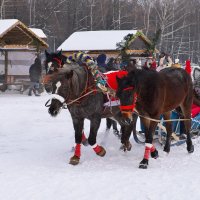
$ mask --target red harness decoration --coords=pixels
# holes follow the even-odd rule
[[[61,69],[62,63],[63,62],[59,59],[55,57],[52,59],[55,60],[58,64]]]
[[[120,70],[116,71],[110,71],[103,74],[106,76],[106,80],[109,87],[114,90],[116,91],[118,88],[118,84],[116,78],[117,77],[122,78],[128,74],[128,72],[124,70]]]
[[[137,99],[137,93],[134,93],[133,104],[132,105],[128,105],[120,106],[120,110],[123,111],[132,111],[133,112],[135,108]],[[124,91],[129,90],[131,90],[135,88],[131,86],[126,88],[125,87]]]

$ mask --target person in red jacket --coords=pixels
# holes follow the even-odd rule
[[[154,57],[151,57],[147,58],[147,59],[143,67],[144,68],[148,68],[154,70],[156,70],[157,66],[156,59]]]
[[[194,133],[194,131],[199,132],[200,130],[200,77],[195,80],[194,79],[193,90],[194,93],[193,100],[191,115],[192,119],[192,124],[191,128]]]

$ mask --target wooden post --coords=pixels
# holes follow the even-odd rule
[[[8,52],[9,51],[5,50],[5,86],[8,82]]]

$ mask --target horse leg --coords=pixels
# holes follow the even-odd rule
[[[153,134],[155,131],[157,124],[157,122],[152,121],[150,122],[149,120],[142,118],[141,119],[141,120],[145,128],[145,148],[144,157],[142,161],[140,162],[139,167],[139,168],[146,169],[147,169],[149,157],[149,156],[151,152],[151,157],[155,158],[155,160],[158,156],[158,152],[153,144],[152,145],[153,139]]]
[[[185,132],[187,136],[187,140],[186,141],[187,145],[187,149],[188,153],[193,153],[194,151],[194,145],[192,143],[190,131],[191,125],[191,120],[187,120],[185,121],[184,122],[185,128]],[[185,119],[191,119],[191,113],[190,109],[187,109],[187,107],[183,105],[182,107],[181,105],[181,109],[183,113]]]
[[[84,146],[88,146],[88,140],[86,136],[85,135],[84,128],[82,131],[82,143]]]
[[[129,125],[122,125],[121,128],[122,133],[121,138],[121,142],[122,144],[120,148],[121,149],[124,151],[130,151],[132,147],[131,143],[130,143],[129,139],[131,135],[131,133],[133,129],[133,125],[132,123]]]
[[[170,152],[171,139],[172,133],[172,123],[170,122],[166,122],[166,127],[167,133],[166,142],[164,147],[164,151],[168,153]],[[169,120],[171,115],[171,112],[167,112],[163,114],[165,120]]]
[[[130,151],[132,147],[132,146],[129,140],[132,130],[134,133],[132,134],[136,134],[136,124],[138,116],[135,114],[133,114],[133,120],[130,125],[125,125],[122,123],[121,122],[121,115],[116,115],[115,117],[118,121],[121,126],[121,133],[122,131],[121,138],[121,142],[122,144],[120,148],[121,149],[125,151]]]
[[[93,115],[90,119],[91,124],[90,125],[90,131],[88,139],[88,143],[90,144],[97,155],[102,157],[106,154],[106,150],[101,146],[99,146],[96,142],[97,132],[99,128],[101,120],[101,117],[97,115]]]
[[[81,146],[82,138],[82,134],[84,119],[72,118],[73,120],[73,124],[75,131],[75,145],[74,154],[70,159],[70,160],[69,164],[76,165],[78,164],[80,159],[81,153]]]

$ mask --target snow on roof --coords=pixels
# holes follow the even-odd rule
[[[57,50],[69,51],[86,50],[84,51],[91,50],[116,50],[117,46],[116,45],[117,43],[122,41],[125,36],[129,34],[136,34],[137,30],[110,30],[106,31],[91,31],[75,32],[59,46]]]
[[[47,37],[43,31],[42,29],[34,28],[29,28],[31,31],[35,33],[38,37],[43,38],[47,38]]]
[[[19,22],[19,20],[15,19],[3,19],[5,20],[0,20],[0,36],[3,36],[5,32],[6,32],[12,27],[14,27],[12,26]]]
[[[43,39],[47,37],[41,29],[37,29],[35,28],[29,29],[27,26],[17,19],[2,19],[4,20],[0,20],[0,38],[3,38],[8,32],[14,28],[19,27],[22,32],[27,32],[24,34],[28,34],[27,33],[33,37],[39,40],[43,46],[48,47],[48,45]],[[16,39],[20,40],[21,39],[17,38],[12,37],[12,40],[16,40]],[[13,33],[12,31],[12,36],[15,35],[14,31]],[[21,40],[23,37],[22,35]],[[22,28],[23,30],[21,30]],[[24,45],[23,43],[22,45]]]

